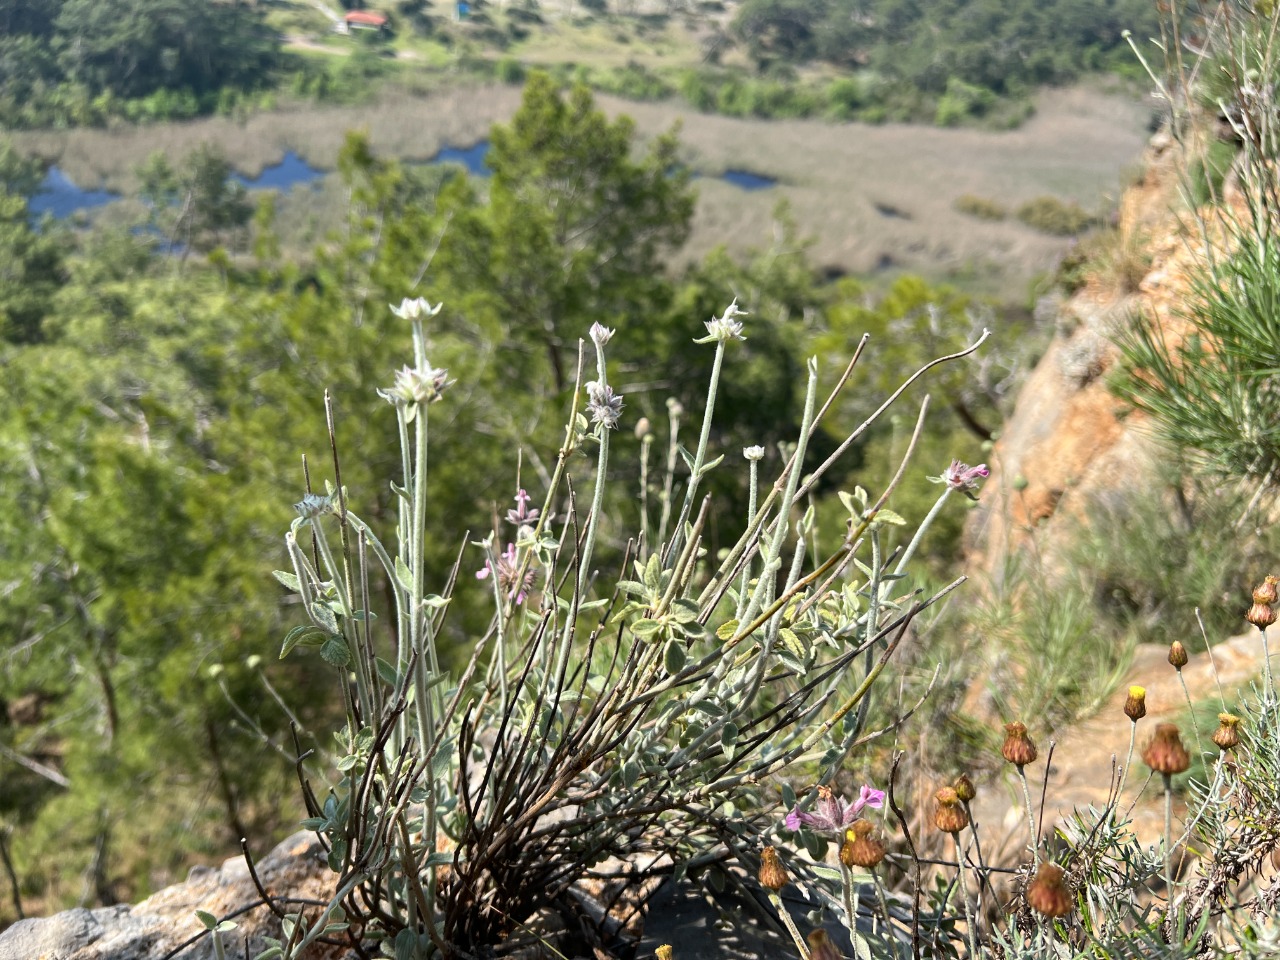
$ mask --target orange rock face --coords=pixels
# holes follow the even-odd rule
[[[1107,389],[1106,375],[1119,357],[1111,333],[1137,312],[1157,318],[1171,344],[1178,343],[1186,323],[1178,316],[1185,300],[1195,247],[1169,211],[1177,206],[1176,146],[1167,136],[1157,135],[1147,151],[1143,179],[1126,191],[1120,206],[1119,238],[1109,267],[1097,266],[1081,289],[1057,308],[1057,334],[1021,390],[1012,416],[1004,426],[990,458],[991,478],[984,485],[980,506],[972,512],[965,532],[970,564],[1000,581],[1006,560],[1019,552],[1034,530],[1039,554],[1049,575],[1060,571],[1059,547],[1094,495],[1116,495],[1148,485],[1157,451],[1143,416],[1132,412]],[[1148,256],[1151,263],[1134,289],[1132,272],[1121,264],[1144,263]]]

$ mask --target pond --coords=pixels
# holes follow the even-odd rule
[[[308,184],[314,185],[325,175],[324,171],[310,165],[291,149],[286,151],[281,162],[264,168],[258,176],[251,179],[239,174],[233,174],[233,179],[251,189],[274,189],[286,191],[297,185]]]
[[[489,140],[482,140],[468,147],[444,147],[427,162],[432,164],[443,163],[455,163],[463,166],[469,174],[480,176],[488,176],[490,172],[485,163],[489,147]],[[730,184],[744,190],[751,191],[766,189],[777,184],[777,179],[748,171],[730,169],[714,179],[721,179]]]
[[[56,218],[64,218],[80,210],[102,206],[119,198],[119,194],[104,190],[81,189],[55,166],[50,166],[37,192],[28,202],[29,215],[35,221],[47,213]]]
[[[32,218],[37,219],[47,213],[57,218],[64,218],[79,211],[102,206],[120,198],[120,194],[105,190],[80,188],[56,166],[51,165],[37,194],[30,199],[29,208]],[[256,177],[250,178],[238,173],[233,174],[233,179],[250,189],[272,189],[287,191],[298,185],[316,185],[326,172],[310,165],[294,151],[286,151],[281,162],[263,169]],[[428,163],[452,163],[462,165],[471,175],[488,176],[490,172],[485,163],[489,147],[487,139],[466,147],[444,147]],[[716,178],[747,191],[767,189],[777,183],[776,179],[743,170],[727,170]]]
[[[731,184],[744,190],[751,191],[766,189],[777,184],[777,179],[747,171],[731,169],[725,171],[720,178]]]
[[[48,213],[59,220],[80,211],[99,207],[120,199],[121,195],[107,190],[83,188],[77,185],[56,166],[51,165],[37,193],[28,202],[29,215],[35,220]],[[236,172],[231,178],[251,189],[269,189],[288,190],[300,184],[314,184],[325,175],[324,171],[311,166],[293,151],[287,151],[280,163],[267,167],[256,177],[250,178]]]

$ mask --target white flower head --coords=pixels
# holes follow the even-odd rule
[[[454,381],[448,380],[447,370],[427,365],[419,369],[407,366],[396,372],[393,386],[388,389],[377,392],[392,405],[401,406],[432,403],[440,400],[444,392]]]
[[[610,385],[591,380],[586,386],[588,397],[587,409],[592,417],[592,422],[602,424],[608,429],[616,429],[623,407],[623,396],[615,394]]]
[[[750,461],[758,461],[762,459],[765,452],[763,446],[758,445],[754,445],[743,448],[743,456]]]
[[[590,329],[590,336],[597,348],[603,348],[610,340],[616,331],[606,327],[598,322],[594,322]]]
[[[433,307],[425,298],[404,298],[398,308],[394,305],[389,305],[392,313],[400,319],[418,319],[424,317],[433,317],[439,313],[444,303],[437,304]]]
[[[700,343],[746,339],[742,334],[743,324],[735,318],[742,316],[748,316],[748,313],[739,309],[735,300],[727,307],[722,316],[705,322],[708,335],[694,342]]]

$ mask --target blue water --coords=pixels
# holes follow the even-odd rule
[[[488,140],[482,140],[471,146],[463,148],[453,147],[443,147],[428,163],[454,163],[462,165],[471,175],[487,176],[491,173],[485,162],[490,145]],[[728,170],[718,178],[747,191],[766,189],[777,184],[776,179],[747,171],[739,170]]]
[[[721,177],[725,181],[746,191],[764,190],[777,184],[777,179],[746,171],[738,170],[726,170]]]
[[[309,165],[293,151],[287,151],[280,163],[264,168],[257,177],[251,179],[239,174],[234,174],[232,178],[251,189],[275,189],[285,191],[299,184],[313,184],[325,175],[323,171]]]
[[[120,195],[106,190],[81,189],[56,167],[49,168],[39,191],[29,202],[29,211],[34,220],[48,212],[56,218],[64,218],[78,211],[102,206],[118,199]],[[300,184],[316,184],[326,173],[310,165],[293,151],[287,151],[280,163],[267,167],[256,177],[251,179],[239,174],[233,174],[234,179],[251,189],[269,189],[288,190]],[[488,140],[482,140],[471,146],[462,148],[444,147],[428,162],[461,164],[471,175],[489,176],[485,162],[489,148]],[[727,170],[720,178],[746,191],[766,189],[778,183],[772,178],[742,170]]]
[[[103,190],[87,190],[79,188],[54,165],[48,171],[37,192],[28,202],[29,215],[35,220],[48,213],[57,218],[64,218],[79,210],[102,206],[119,198],[118,194]]]
[[[481,176],[488,176],[490,172],[485,164],[485,160],[490,146],[488,140],[482,140],[472,146],[464,148],[443,147],[428,163],[455,163],[463,165],[469,174]]]

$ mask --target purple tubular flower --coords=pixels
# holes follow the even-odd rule
[[[514,497],[517,503],[517,509],[507,511],[506,518],[509,523],[518,526],[527,524],[531,525],[535,523],[540,514],[540,509],[527,507],[531,497],[522,487]]]
[[[949,489],[959,491],[971,496],[971,492],[977,489],[980,480],[989,477],[990,471],[985,463],[972,467],[958,460],[953,460],[951,464],[943,473],[939,479],[947,485]]]
[[[788,830],[796,831],[803,825],[811,827],[820,832],[841,835],[859,816],[865,807],[883,808],[885,793],[863,784],[856,800],[852,803],[847,803],[826,786],[819,786],[814,812],[801,811],[798,806],[785,816],[784,824]]]

